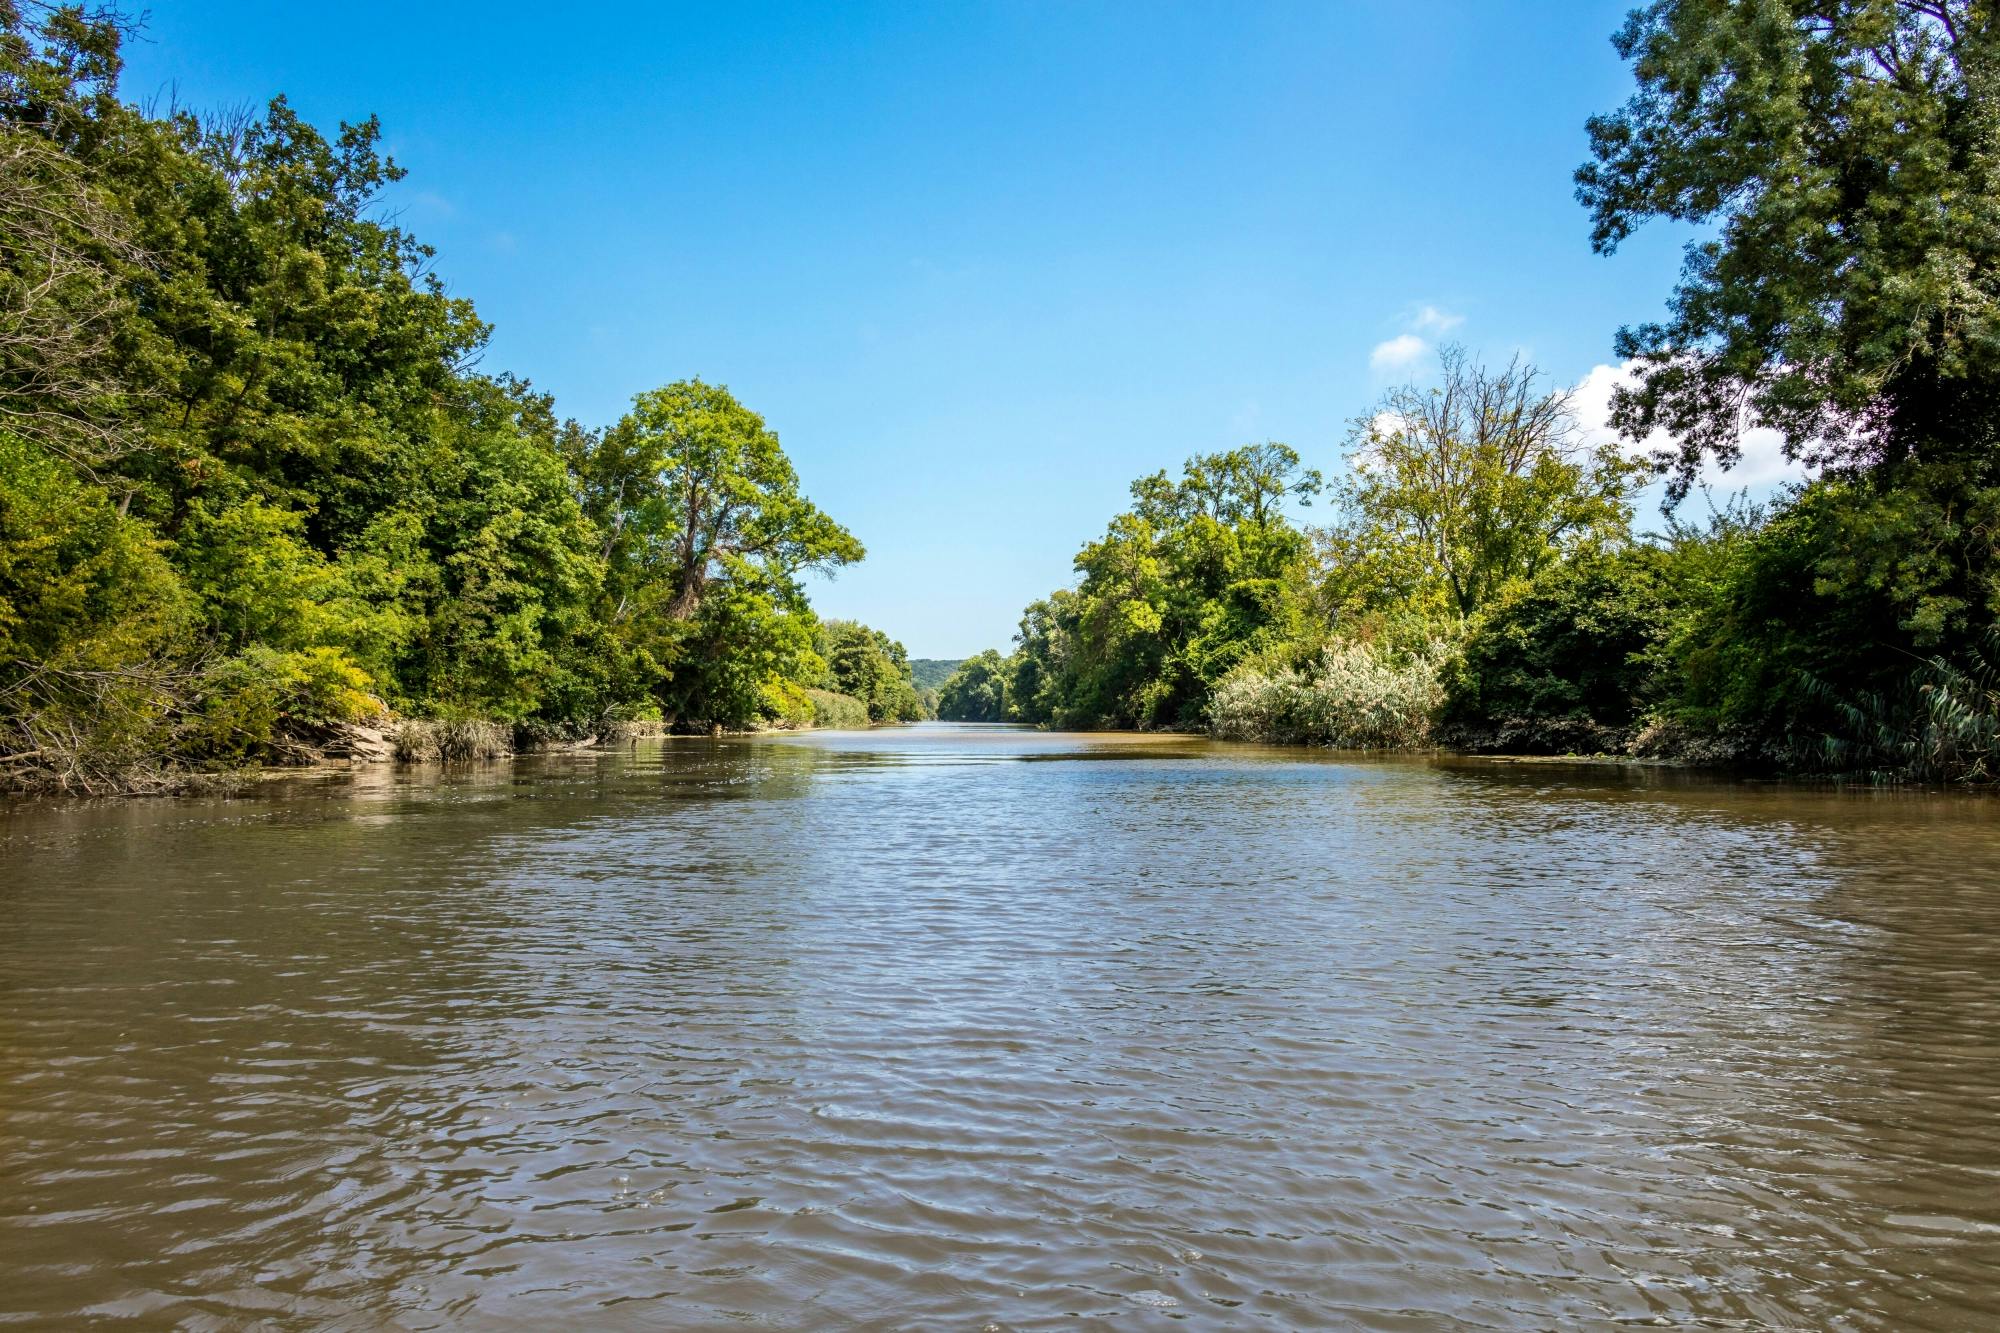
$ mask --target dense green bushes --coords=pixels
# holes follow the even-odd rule
[[[1623,748],[1651,709],[1669,694],[1658,653],[1671,631],[1674,614],[1668,552],[1654,546],[1634,546],[1554,564],[1533,579],[1513,586],[1473,627],[1449,673],[1441,719],[1446,740],[1464,748],[1537,751],[1579,749],[1592,751]]]
[[[832,729],[862,729],[872,724],[869,709],[865,702],[850,695],[822,689],[810,688],[805,691],[812,710],[806,721],[816,727]]]
[[[867,719],[876,722],[918,721],[927,715],[925,700],[915,684],[905,646],[879,631],[853,621],[829,620],[820,625],[815,649],[826,667],[819,684],[822,688],[860,701],[865,708]]]

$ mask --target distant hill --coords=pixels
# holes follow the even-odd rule
[[[911,659],[909,663],[913,680],[919,691],[939,689],[961,663],[962,659]]]

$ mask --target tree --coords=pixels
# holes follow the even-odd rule
[[[804,686],[825,672],[800,574],[860,558],[860,543],[803,498],[775,436],[722,389],[691,381],[644,395],[614,431],[583,431],[522,380],[474,371],[489,329],[431,270],[434,253],[381,215],[382,192],[402,177],[373,116],[323,133],[278,96],[256,113],[149,112],[118,96],[122,21],[109,9],[0,0],[0,785],[145,786],[193,766],[303,756],[341,721],[388,706],[411,715],[480,718],[572,733],[633,713],[733,725],[811,713]],[[912,707],[905,671],[889,670],[875,705],[902,714]]]
[[[631,412],[602,435],[568,429],[560,441],[583,512],[597,530],[604,573],[601,619],[609,628],[620,675],[639,681],[670,718],[737,725],[754,721],[775,680],[814,681],[825,668],[813,650],[816,624],[799,578],[809,570],[829,571],[862,558],[862,544],[807,499],[775,433],[724,388],[689,379],[638,395]]]
[[[1570,740],[1597,749],[1606,741],[1602,734],[1632,727],[1669,690],[1655,657],[1687,600],[1674,550],[1664,546],[1640,545],[1549,566],[1531,580],[1514,585],[1473,631],[1449,676],[1444,720],[1477,730],[1491,726],[1511,730],[1537,748]]]
[[[1000,722],[1008,717],[1007,699],[1008,665],[996,650],[989,649],[961,663],[940,689],[937,710],[939,719],[973,722]]]
[[[816,646],[826,665],[825,688],[861,700],[867,708],[871,722],[918,721],[925,715],[923,700],[911,676],[907,653],[903,645],[880,631],[853,621],[831,620],[821,624]]]
[[[668,591],[666,614],[677,621],[693,618],[713,583],[744,576],[747,571],[783,582],[809,570],[828,571],[864,558],[861,544],[802,495],[795,470],[761,416],[742,406],[725,388],[695,378],[637,395],[632,410],[589,452],[581,479],[592,513],[606,533],[605,557],[620,556],[642,583],[663,582]]]
[[[140,260],[123,221],[92,186],[82,171],[38,130],[0,120],[0,426],[90,469],[131,448],[134,435],[122,410],[128,390],[115,358],[116,335],[129,315],[117,268]]]
[[[1528,579],[1574,548],[1623,539],[1632,517],[1628,501],[1637,469],[1609,443],[1592,446],[1581,438],[1566,390],[1545,388],[1540,373],[1517,357],[1498,372],[1482,367],[1460,346],[1443,350],[1441,382],[1430,389],[1410,384],[1388,392],[1376,413],[1356,421],[1350,444],[1349,475],[1338,491],[1344,521],[1320,535],[1341,609],[1414,601],[1459,618],[1471,617],[1513,581]]]
[[[1132,483],[1133,508],[1113,518],[1102,538],[1083,547],[1074,560],[1080,583],[1030,607],[1024,616],[1007,707],[1021,719],[1065,725],[1198,726],[1212,685],[1249,651],[1297,631],[1309,601],[1308,542],[1282,511],[1287,500],[1308,505],[1323,483],[1288,445],[1269,442],[1187,459],[1178,480],[1161,471]]]
[[[1639,90],[1619,112],[1590,120],[1592,160],[1577,171],[1578,197],[1593,213],[1592,246],[1607,255],[1647,219],[1666,218],[1714,229],[1692,246],[1666,321],[1621,330],[1618,352],[1638,362],[1639,386],[1617,393],[1612,418],[1634,440],[1664,430],[1675,442],[1656,457],[1679,498],[1706,457],[1734,463],[1745,424],[1780,429],[1788,455],[1828,466],[1965,459],[1990,467],[2000,419],[2000,9],[1986,0],[1657,0],[1633,12],[1613,42],[1634,67]]]

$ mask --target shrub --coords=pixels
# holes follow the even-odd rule
[[[1972,661],[2000,606],[2000,487],[1981,485],[1943,469],[1909,470],[1894,489],[1839,477],[1807,486],[1733,554],[1711,604],[1679,638],[1684,680],[1677,712],[1695,726],[1748,734],[1770,761],[1822,766],[1826,736],[1857,737],[1850,706],[1886,719],[1922,683],[1911,680],[1913,665]]]
[[[381,702],[369,693],[370,677],[341,650],[321,647],[284,653],[259,645],[204,672],[192,738],[195,752],[204,759],[228,762],[309,760],[317,757],[317,745],[340,725],[384,713]]]
[[[395,758],[404,762],[460,762],[501,758],[511,753],[512,728],[489,721],[468,719],[406,719],[398,722],[393,735]]]
[[[101,488],[83,483],[66,463],[9,434],[0,433],[0,787],[94,792],[162,787],[172,760],[168,753],[197,674],[187,666],[190,599],[148,524],[123,515]]]
[[[816,711],[810,691],[794,681],[777,679],[765,683],[760,689],[760,710],[766,722],[781,729],[798,729],[814,725]]]
[[[813,707],[812,725],[819,728],[836,729],[863,729],[870,725],[868,706],[863,701],[852,696],[816,688],[810,688],[805,691]]]
[[[1653,655],[1670,634],[1677,608],[1666,550],[1648,546],[1561,563],[1513,589],[1473,627],[1456,666],[1447,674],[1443,721],[1452,732],[1506,732],[1512,739],[1505,748],[1564,748],[1575,736],[1613,737],[1634,726],[1663,694],[1662,673]]]
[[[1893,692],[1843,699],[1820,687],[1837,720],[1835,733],[1824,737],[1816,757],[1832,774],[1881,782],[1911,781],[1986,784],[2000,780],[2000,631],[1989,631],[1984,641],[1958,663],[1936,656],[1911,673]]]
[[[1251,661],[1230,672],[1218,686],[1209,707],[1210,731],[1219,737],[1282,743],[1324,744],[1340,748],[1414,749],[1429,744],[1433,717],[1443,697],[1439,676],[1442,650],[1402,655],[1374,643],[1331,644],[1304,667],[1270,666]]]

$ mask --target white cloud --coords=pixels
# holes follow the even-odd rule
[[[1446,312],[1433,305],[1423,305],[1410,320],[1411,327],[1418,331],[1439,334],[1447,333],[1464,323],[1464,315]]]
[[[1721,494],[1746,488],[1763,494],[1781,483],[1804,480],[1810,473],[1800,464],[1784,457],[1782,435],[1774,429],[1759,427],[1744,430],[1739,438],[1743,456],[1726,472],[1712,461],[1704,462],[1699,478]],[[1611,398],[1615,387],[1637,385],[1636,363],[1629,361],[1620,365],[1598,364],[1573,389],[1572,408],[1588,439],[1593,443],[1619,440],[1610,422]],[[1647,459],[1655,449],[1670,447],[1673,441],[1665,432],[1657,431],[1640,443],[1621,442],[1621,446],[1631,457]]]
[[[1370,427],[1375,434],[1385,438],[1392,436],[1405,429],[1409,424],[1406,418],[1396,412],[1385,409],[1375,412],[1370,419]]]
[[[1370,355],[1370,367],[1377,372],[1396,370],[1407,367],[1420,360],[1430,351],[1429,344],[1422,338],[1410,333],[1405,333],[1385,341],[1375,346]]]

